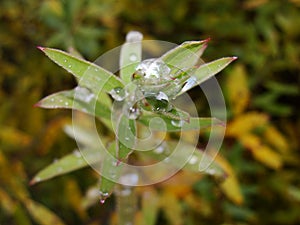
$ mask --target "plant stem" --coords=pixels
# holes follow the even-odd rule
[[[121,184],[117,185],[115,189],[115,193],[117,209],[118,225],[134,225],[134,221],[135,215],[137,208],[137,196],[134,190],[134,186],[125,186]]]

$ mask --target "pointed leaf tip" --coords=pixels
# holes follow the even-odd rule
[[[237,60],[239,58],[237,56],[233,56],[232,59],[232,61]]]
[[[37,46],[38,49],[42,51],[46,50],[45,49],[45,47],[39,46]]]

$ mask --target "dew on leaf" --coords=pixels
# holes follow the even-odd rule
[[[188,163],[189,161],[189,164],[193,164],[192,165],[197,163],[198,159],[198,157],[197,156],[193,156],[189,159]]]
[[[87,103],[92,102],[90,101],[94,98],[94,94],[91,91],[86,88],[78,86],[75,89],[75,98],[82,101]]]
[[[131,55],[130,53],[129,59],[130,61],[135,62],[137,59],[137,55],[133,53]]]
[[[136,78],[141,78],[141,82],[145,83],[146,84],[158,84],[164,81],[172,80],[171,79],[170,72],[171,70],[162,60],[154,58],[155,59],[148,59],[141,62],[136,68],[135,76],[133,78],[138,77]]]
[[[110,91],[110,95],[117,101],[122,101],[127,97],[128,93],[124,89],[120,87],[117,87],[115,88]]]
[[[184,121],[182,120],[171,120],[171,124],[176,127],[182,127],[184,123]]]
[[[81,156],[81,154],[79,150],[74,150],[73,153],[77,158],[80,158]]]
[[[197,78],[192,76],[192,77],[189,78],[186,82],[181,91],[181,92],[185,92],[193,87],[197,84]]]

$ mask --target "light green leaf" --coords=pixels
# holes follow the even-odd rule
[[[217,126],[215,125],[223,126],[224,124],[223,122],[215,118],[205,118],[191,117],[190,116],[189,121],[180,120],[176,119],[171,119],[165,116],[161,115],[159,117],[155,114],[148,114],[140,117],[138,121],[154,130],[159,131],[177,132],[178,131],[198,130],[212,126]]]
[[[196,65],[199,61],[199,60],[207,46],[209,39],[201,41],[188,41],[183,43],[177,47],[171,50],[164,54],[161,58],[168,66],[173,67],[174,67],[173,74],[176,71],[181,70],[185,71],[190,68],[191,68]]]
[[[142,46],[141,42],[143,37],[141,33],[136,31],[132,31],[127,34],[126,38],[126,42],[122,45],[120,56],[120,76],[125,83],[127,84],[131,82],[131,78],[133,74],[135,71],[136,66],[138,65],[141,60],[142,50]]]
[[[218,59],[216,60],[202,65],[198,68],[188,74],[190,78],[183,77],[185,78],[181,79],[181,83],[185,81],[185,84],[182,89],[177,96],[178,96],[184,93],[207,80],[221,71],[233,61],[237,59],[237,57],[223,57],[225,58]]]
[[[28,199],[25,201],[25,205],[29,213],[35,221],[36,222],[41,225],[54,225],[52,224],[59,225],[65,225],[65,223],[56,215],[51,211],[44,206],[30,199]]]
[[[161,161],[170,156],[174,157],[173,160],[174,166],[178,166],[177,162],[182,162],[183,159],[188,158],[187,159],[186,163],[183,169],[193,172],[201,172],[220,177],[225,178],[226,174],[220,165],[204,152],[192,145],[188,143],[184,142],[177,143],[176,141],[169,141],[165,142],[167,146],[168,151],[158,152],[154,150],[145,152],[146,153],[141,153],[159,161]],[[180,149],[176,151],[176,154],[173,153],[178,144]],[[187,158],[187,153],[193,153]]]
[[[107,106],[111,104],[104,98],[108,95],[102,92],[100,97],[96,98],[95,95],[86,88],[82,87],[76,87],[75,89],[71,90],[64,91],[58,92],[46,97],[37,103],[36,106],[44,108],[56,108],[73,109],[81,111],[89,114],[93,116],[97,116],[108,128],[111,128],[111,122],[110,120],[111,116],[111,112],[110,107]]]
[[[103,204],[105,200],[105,199],[110,196],[113,191],[114,188],[116,183],[111,180],[117,180],[120,176],[122,171],[123,165],[118,163],[119,162],[116,156],[116,143],[114,142],[112,143],[111,143],[108,149],[109,154],[105,156],[101,169],[101,176],[102,174],[100,181],[100,200]]]
[[[31,180],[30,184],[32,185],[36,183],[44,181],[50,179],[54,177],[68,173],[85,167],[89,165],[90,164],[98,162],[101,160],[101,152],[106,151],[103,149],[99,150],[99,146],[98,149],[85,149],[80,152],[79,150],[75,150],[74,152],[68,155],[67,155],[60,159],[54,162],[42,170]]]
[[[69,72],[75,76],[79,81],[79,85],[85,87],[89,88],[93,93],[97,94],[101,91],[108,92],[117,87],[124,87],[123,81],[116,76],[110,72],[101,67],[97,65],[76,57],[70,54],[60,50],[48,48],[40,47],[38,48],[43,51],[49,58]]]
[[[117,146],[118,150],[117,151],[117,156],[119,160],[124,161],[133,150],[132,150],[135,144],[136,132],[135,124],[135,120],[133,120],[129,119],[126,115],[121,115],[118,126],[118,134],[117,141],[118,139]]]

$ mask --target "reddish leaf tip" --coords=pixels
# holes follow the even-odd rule
[[[206,43],[206,44],[211,41],[211,39],[213,38],[209,37],[203,41]]]
[[[36,103],[32,106],[36,108],[37,107],[41,107],[41,102],[40,101]]]
[[[32,179],[29,183],[30,186],[34,186],[32,185],[36,184],[36,180],[34,179]]]
[[[46,50],[45,49],[45,47],[39,46],[37,46],[38,49],[42,51]]]
[[[237,59],[239,58],[236,56],[234,56],[230,58],[232,58],[232,62],[233,61]]]

